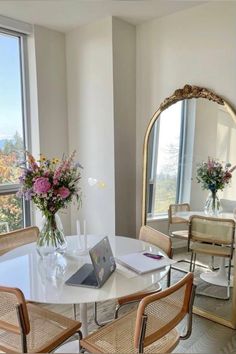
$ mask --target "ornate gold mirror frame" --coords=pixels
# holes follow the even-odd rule
[[[173,104],[181,100],[195,98],[203,98],[208,100],[213,101],[223,106],[230,115],[236,124],[236,114],[232,107],[221,97],[216,94],[208,89],[196,86],[192,86],[188,84],[181,89],[178,89],[169,97],[164,100],[160,105],[157,111],[156,111],[151,119],[147,128],[144,140],[143,161],[143,179],[142,202],[142,225],[146,225],[147,221],[147,171],[148,151],[148,147],[149,139],[152,127],[163,111]],[[228,320],[217,315],[206,311],[195,306],[194,307],[194,313],[201,316],[213,321],[231,328],[236,329],[236,276],[235,274],[233,283],[232,308],[231,320]],[[236,265],[236,257],[234,257],[234,270]]]

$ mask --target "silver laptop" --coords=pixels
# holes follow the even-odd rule
[[[115,270],[116,268],[116,264],[113,255],[108,237],[106,236],[89,251],[90,259],[91,257],[92,264],[85,264],[65,282],[67,285],[89,287],[96,288],[100,288],[106,281]]]

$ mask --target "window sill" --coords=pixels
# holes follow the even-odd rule
[[[148,216],[147,218],[147,222],[149,222],[161,220],[161,221],[168,220],[168,215],[166,214],[162,214],[164,215],[156,216]]]

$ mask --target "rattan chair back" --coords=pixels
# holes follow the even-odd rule
[[[30,325],[26,303],[24,296],[20,289],[0,286],[0,328],[4,330],[9,331],[13,333],[20,334],[23,332],[26,335],[30,332]]]
[[[139,237],[140,240],[147,242],[160,248],[167,254],[167,256],[171,258],[172,250],[172,242],[170,237],[164,234],[159,231],[152,228],[148,226],[142,226],[140,230]]]
[[[134,341],[135,348],[140,348],[140,340],[144,347],[148,346],[164,336],[177,326],[191,310],[192,306],[193,278],[193,273],[189,273],[177,283],[169,288],[166,289],[161,292],[147,296],[141,301],[138,308],[135,328]]]
[[[13,249],[29,243],[36,242],[38,237],[39,231],[38,227],[32,226],[34,227],[29,227],[22,229],[17,230],[7,233],[1,234],[0,237],[0,255],[2,255],[7,252]]]
[[[174,224],[183,224],[183,223],[187,224],[188,222],[189,221],[178,216],[176,216],[176,213],[181,212],[186,212],[190,211],[190,205],[187,203],[183,203],[181,204],[170,204],[168,210],[168,221],[169,225]]]
[[[81,334],[79,330],[81,323],[70,319],[62,315],[53,312],[32,303],[26,302],[23,294],[20,289],[0,286],[0,351],[7,353],[23,353],[27,352],[36,353],[48,353],[55,349],[73,335],[77,333],[81,339]]]
[[[234,241],[235,222],[233,219],[229,219],[212,217],[194,215],[190,217],[189,228],[189,236],[188,243],[190,244],[191,241],[196,242],[205,242],[214,244],[225,245],[232,245]]]

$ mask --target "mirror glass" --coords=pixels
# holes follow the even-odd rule
[[[232,166],[236,164],[236,124],[232,117],[225,107],[214,102],[201,98],[194,98],[179,101],[175,103],[162,112],[151,129],[148,146],[147,183],[147,218],[150,219],[166,215],[169,204],[188,202],[193,210],[203,210],[208,193],[207,191],[201,189],[201,185],[197,183],[196,174],[196,169],[201,162],[207,161],[208,157],[216,159],[224,163],[230,162]],[[219,191],[219,197],[225,199],[236,199],[236,171],[229,185],[223,191]]]
[[[147,224],[156,229],[168,234],[168,205],[179,203],[189,203],[192,211],[203,211],[209,191],[202,189],[196,178],[196,170],[200,163],[208,161],[208,157],[216,159],[223,164],[229,163],[236,166],[236,125],[235,116],[231,113],[226,105],[222,105],[204,98],[186,98],[172,104],[158,115],[149,133],[147,143],[146,169],[145,204],[145,219]],[[232,317],[232,295],[230,300],[215,300],[214,295],[226,296],[226,287],[212,285],[203,281],[200,277],[201,273],[210,269],[196,267],[195,272],[196,281],[200,290],[209,294],[213,297],[197,296],[194,305],[203,310],[230,321]],[[231,200],[226,206],[222,203],[223,211],[232,212],[236,205],[236,169],[232,175],[231,183],[218,193],[220,199]],[[190,259],[190,254],[188,254],[183,240],[172,240],[175,248],[173,257]],[[211,257],[197,255],[197,261],[206,266],[211,265]],[[189,271],[189,264],[180,263],[180,267]],[[214,267],[219,266],[220,259],[214,258]]]

